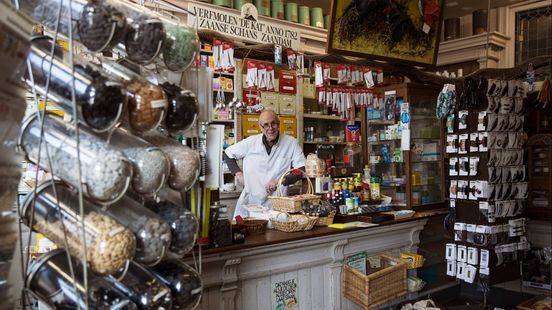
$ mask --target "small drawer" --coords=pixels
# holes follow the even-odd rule
[[[290,136],[297,137],[297,121],[295,117],[291,117],[281,116],[280,119],[280,132]]]
[[[261,102],[263,106],[267,109],[275,111],[275,113],[279,114],[279,103],[278,94],[273,92],[262,92],[261,95]]]
[[[295,96],[280,94],[279,97],[279,113],[285,115],[295,115],[296,113],[296,100]]]

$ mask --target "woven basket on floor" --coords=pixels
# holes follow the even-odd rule
[[[319,217],[312,217],[301,214],[297,215],[289,215],[288,213],[287,221],[282,221],[277,218],[273,218],[270,220],[273,228],[280,231],[287,232],[307,231],[312,229],[316,223]]]
[[[285,176],[294,169],[290,169],[283,174],[280,178],[278,182],[277,196],[269,196],[268,198],[272,203],[272,209],[276,211],[284,212],[289,213],[297,213],[302,211],[302,203],[305,201],[309,201],[316,204],[320,202],[321,197],[318,195],[314,195],[314,189],[312,183],[309,178],[306,178],[308,185],[307,193],[299,195],[287,197],[282,197],[282,182]]]
[[[382,254],[380,257],[382,268],[375,272],[366,275],[360,271],[346,264],[343,266],[342,275],[342,292],[344,296],[364,309],[371,309],[403,295],[407,293],[407,266],[402,260],[391,257]]]

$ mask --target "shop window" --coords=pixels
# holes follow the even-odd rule
[[[552,5],[543,7],[519,12],[516,13],[516,34],[515,57],[515,64],[517,65],[524,62],[529,59],[539,56],[550,55],[552,54]]]

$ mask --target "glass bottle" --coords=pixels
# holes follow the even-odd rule
[[[360,170],[362,166],[361,167],[362,161],[362,149],[360,145],[356,142],[350,142],[352,143],[347,143],[347,144],[343,150],[343,155],[344,165],[349,166]]]
[[[171,289],[173,298],[173,309],[196,309],[201,299],[203,287],[201,278],[197,271],[179,260],[167,260],[151,269],[152,272],[166,285]]]
[[[232,232],[230,220],[229,220],[226,206],[221,204],[217,201],[210,207],[211,211],[210,239],[212,246],[216,247],[220,247],[227,246],[232,244]]]
[[[168,131],[172,133],[178,133],[191,127],[196,121],[199,111],[199,107],[196,95],[190,91],[182,89],[176,85],[166,82],[160,85],[168,96],[168,106],[167,115],[165,119],[165,125]]]

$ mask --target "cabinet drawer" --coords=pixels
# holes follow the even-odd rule
[[[284,116],[280,117],[280,132],[290,136],[297,137],[297,122],[295,117],[289,117]]]
[[[259,119],[259,115],[255,114],[245,114],[243,115],[242,116],[242,133],[244,137],[246,137],[257,134],[261,132],[258,123]]]
[[[279,114],[279,107],[278,94],[273,92],[262,92],[261,95],[261,102],[263,106],[267,109],[275,111],[275,113]]]
[[[296,113],[296,103],[295,96],[289,95],[280,94],[279,97],[279,112],[280,114],[289,115],[295,115]]]

